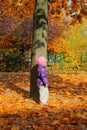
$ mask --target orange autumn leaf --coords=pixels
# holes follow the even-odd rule
[[[50,84],[49,88],[50,92],[49,102],[49,106],[44,107],[40,105],[39,104],[28,97],[25,92],[29,92],[29,77],[29,73],[26,74],[26,76],[23,74],[18,74],[18,73],[14,75],[14,72],[12,75],[11,73],[4,76],[1,73],[0,78],[1,79],[5,78],[6,79],[1,81],[2,86],[0,87],[5,88],[3,92],[1,88],[0,94],[1,92],[0,101],[0,113],[2,113],[0,119],[0,123],[2,126],[2,130],[6,129],[6,128],[14,130],[20,130],[23,126],[27,129],[31,129],[33,128],[37,130],[40,130],[41,128],[46,129],[46,128],[52,130],[56,129],[56,125],[59,125],[58,129],[63,129],[66,125],[67,122],[67,129],[73,129],[73,125],[72,127],[71,124],[77,124],[79,119],[81,120],[81,124],[85,126],[86,126],[87,114],[86,109],[87,111],[87,106],[86,101],[87,103],[86,88],[87,74],[85,73],[69,73],[71,74],[66,73],[62,73],[52,72],[50,76],[50,72],[48,72],[48,76]],[[79,130],[81,126],[82,125],[79,126],[75,126],[75,128]],[[19,88],[24,90],[26,91],[24,91],[19,91]],[[12,86],[16,86],[13,89]],[[24,82],[27,80],[28,82]]]

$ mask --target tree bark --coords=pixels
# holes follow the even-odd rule
[[[35,99],[33,100],[38,100],[39,98],[39,94],[37,85],[37,81],[36,83],[38,75],[37,70],[37,58],[40,56],[45,56],[43,57],[47,58],[47,38],[48,22],[48,14],[50,1],[48,0],[36,0],[35,3],[35,7],[33,21],[33,34],[32,43],[31,58],[31,66],[30,81],[30,98]]]

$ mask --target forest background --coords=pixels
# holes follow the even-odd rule
[[[34,4],[35,0],[0,0],[0,72],[0,130],[51,130],[87,130],[87,69],[87,10],[87,0],[51,0],[49,13],[48,28],[48,65],[49,93],[50,91],[49,100],[49,106],[43,107],[34,101],[30,98],[31,84],[32,81],[30,77],[31,73],[29,72],[30,68],[31,60],[32,35],[33,29],[33,20]],[[36,74],[35,72],[35,76],[33,79],[35,82]],[[34,95],[36,95],[36,91],[34,91]]]
[[[59,0],[51,0],[50,7],[49,15],[48,28],[48,65],[49,69],[53,70],[57,70],[72,71],[72,70],[87,71],[87,19],[87,1],[85,0],[63,0],[65,1]],[[0,71],[3,72],[8,71],[6,72],[17,71],[26,71],[30,69],[31,57],[32,38],[33,24],[34,0],[28,1],[30,0],[10,0],[4,1],[6,0],[1,0],[0,3],[0,63]]]

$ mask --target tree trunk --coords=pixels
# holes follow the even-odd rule
[[[36,0],[35,3],[34,17],[33,22],[33,34],[32,43],[31,58],[31,67],[30,82],[30,98],[35,99],[33,100],[38,100],[39,98],[39,94],[37,84],[36,80],[37,81],[38,74],[37,73],[37,59],[39,56],[43,56],[47,58],[47,38],[48,22],[48,18],[49,2],[50,4],[49,0]]]

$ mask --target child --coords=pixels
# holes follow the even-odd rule
[[[41,58],[40,56],[37,60],[38,68],[38,76],[39,74],[37,81],[37,85],[39,88],[40,102],[41,105],[48,105],[49,92],[48,87],[48,78],[46,69],[46,65],[47,61],[46,58],[45,58],[41,56]]]

